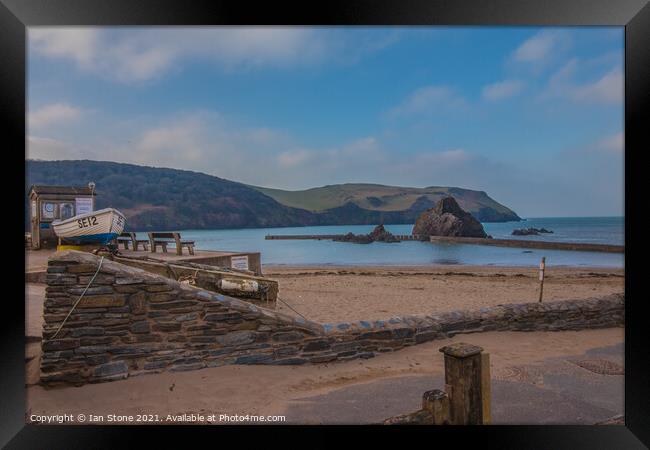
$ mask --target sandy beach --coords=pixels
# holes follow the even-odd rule
[[[280,298],[308,319],[319,322],[329,322],[385,319],[395,316],[427,314],[462,309],[472,310],[500,304],[533,302],[538,300],[539,293],[538,268],[437,265],[428,267],[332,267],[316,267],[264,266],[265,275],[278,280],[280,284]],[[589,298],[624,291],[624,269],[558,267],[547,267],[544,286],[543,301]],[[278,301],[278,310],[290,314],[295,314],[291,309]]]

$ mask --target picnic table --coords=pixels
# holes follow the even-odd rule
[[[141,244],[145,252],[148,250],[149,239],[137,239],[135,232],[122,232],[117,239],[117,244],[123,244],[125,250],[129,248],[129,243],[131,243],[134,251],[137,251]]]
[[[167,246],[171,244],[175,245],[177,255],[182,255],[182,248],[186,247],[190,255],[194,255],[194,241],[186,240],[182,240],[180,233],[176,232],[148,232],[150,247],[151,245],[151,252],[155,253],[158,246],[161,247],[163,252],[167,254]]]

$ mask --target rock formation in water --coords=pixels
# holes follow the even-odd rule
[[[379,224],[381,225],[376,226],[374,230],[368,235],[373,241],[388,242],[401,242],[393,234],[389,232],[384,228],[383,224]]]
[[[481,223],[470,214],[461,208],[453,197],[445,197],[438,202],[435,207],[424,211],[416,220],[412,233],[418,235],[425,237],[430,236],[447,236],[488,238]]]
[[[340,242],[348,242],[364,244],[368,244],[374,242],[374,241],[391,243],[394,242],[400,242],[395,236],[386,230],[383,225],[378,225],[371,233],[356,235],[351,232],[339,237],[336,237],[332,240]]]
[[[531,235],[538,235],[544,233],[553,233],[553,231],[542,228],[538,229],[538,228],[531,227],[529,228],[517,229],[513,230],[511,234],[514,235],[522,236]]]

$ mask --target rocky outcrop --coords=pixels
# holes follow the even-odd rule
[[[516,229],[512,231],[512,235],[524,236],[531,235],[538,235],[544,233],[548,234],[549,233],[553,233],[553,231],[543,228],[537,229],[539,228],[530,227],[528,228]]]
[[[425,236],[445,236],[486,238],[487,236],[480,222],[469,213],[465,211],[461,208],[453,197],[445,197],[438,202],[435,207],[427,210],[420,215],[416,221],[413,230],[411,234]]]
[[[393,234],[389,232],[384,228],[383,224],[379,224],[381,225],[376,226],[374,230],[368,235],[373,241],[386,242],[401,242]]]
[[[386,230],[383,225],[378,225],[372,232],[366,235],[356,235],[351,232],[339,237],[336,237],[332,240],[340,242],[348,242],[364,244],[368,244],[376,241],[389,243],[396,242],[401,242],[394,235]]]

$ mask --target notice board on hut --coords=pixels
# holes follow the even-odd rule
[[[76,215],[88,213],[93,211],[93,199],[89,197],[76,197],[75,200]]]

